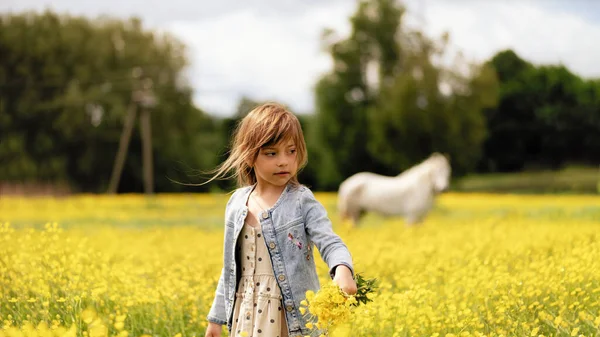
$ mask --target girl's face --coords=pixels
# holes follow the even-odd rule
[[[297,153],[295,143],[291,140],[286,140],[273,145],[264,146],[260,149],[254,164],[254,169],[257,179],[257,183],[265,186],[270,185],[274,187],[281,187],[286,185],[290,179],[296,175],[298,166],[297,161]]]

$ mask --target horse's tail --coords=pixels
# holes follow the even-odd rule
[[[347,219],[349,217],[348,214],[348,196],[349,194],[347,190],[348,188],[348,180],[345,180],[339,187],[337,201],[337,207],[338,213],[340,217],[343,221]]]
[[[338,214],[343,221],[347,219],[348,218],[347,203],[347,198],[346,193],[344,193],[343,185],[342,183],[338,192],[337,205]]]
[[[361,187],[362,189],[362,184],[356,175],[345,180],[340,186],[338,192],[338,200],[337,205],[338,213],[342,220],[350,218],[354,210],[351,209],[356,202],[356,200],[352,201],[352,199],[357,197],[357,193],[360,193]]]

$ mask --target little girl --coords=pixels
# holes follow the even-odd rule
[[[235,132],[230,157],[218,167],[210,181],[232,170],[240,188],[235,190],[228,201],[225,212],[224,249],[223,266],[211,308],[207,318],[209,322],[205,337],[221,336],[221,326],[226,324],[231,336],[264,337],[303,336],[312,333],[305,327],[306,321],[298,310],[307,290],[317,291],[320,287],[312,250],[313,244],[329,267],[329,275],[347,294],[355,294],[357,290],[351,255],[343,241],[334,233],[325,208],[316,200],[310,189],[298,183],[297,172],[307,164],[307,150],[302,130],[297,117],[280,104],[268,103],[256,107],[239,124]]]

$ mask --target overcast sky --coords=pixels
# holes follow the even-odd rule
[[[103,14],[125,17],[132,15],[140,16],[147,27],[170,31],[187,44],[191,63],[188,75],[195,89],[195,101],[199,107],[208,112],[220,115],[232,115],[241,96],[246,95],[256,99],[274,99],[290,105],[296,113],[309,112],[313,109],[313,86],[320,75],[330,68],[329,56],[319,51],[319,35],[324,27],[330,27],[345,35],[349,30],[348,19],[356,9],[355,0],[159,0],[0,0],[0,11],[42,10],[48,8],[58,11],[94,17]],[[438,36],[444,31],[450,31],[452,45],[472,60],[485,60],[501,49],[511,48],[524,58],[535,63],[562,63],[583,77],[600,77],[600,1],[590,0],[405,0],[410,22],[421,23],[429,36]]]

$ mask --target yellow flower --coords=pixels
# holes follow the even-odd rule
[[[96,312],[92,309],[88,309],[90,308],[86,309],[81,313],[81,317],[83,321],[87,324],[90,324],[96,317]]]
[[[600,326],[600,251],[597,221],[598,196],[548,195],[449,194],[440,195],[439,205],[419,228],[404,228],[402,219],[365,218],[366,225],[340,231],[358,263],[378,278],[378,291],[365,294],[371,302],[363,303],[358,296],[339,297],[337,292],[328,290],[330,281],[327,264],[316,264],[322,291],[306,291],[301,311],[312,324],[313,335],[343,336],[348,325],[356,336],[444,336],[450,332],[460,336],[537,336],[558,330],[564,335],[590,335],[589,328]],[[173,336],[176,332],[204,331],[208,324],[205,319],[213,299],[223,252],[217,245],[195,250],[198,242],[216,242],[222,238],[223,230],[215,226],[228,199],[226,193],[209,194],[139,196],[133,195],[102,196],[88,195],[58,199],[5,197],[0,201],[0,222],[9,219],[20,226],[0,225],[0,254],[6,254],[0,273],[9,277],[0,279],[0,336],[47,337],[103,336],[132,337]],[[316,194],[331,211],[333,226],[340,226],[334,206],[336,193]],[[63,229],[51,221],[45,230],[43,226],[50,219],[74,224]],[[124,330],[130,325],[138,328],[129,332]],[[188,227],[190,220],[201,225]],[[27,225],[41,223],[41,228]],[[138,223],[149,224],[133,228]]]

